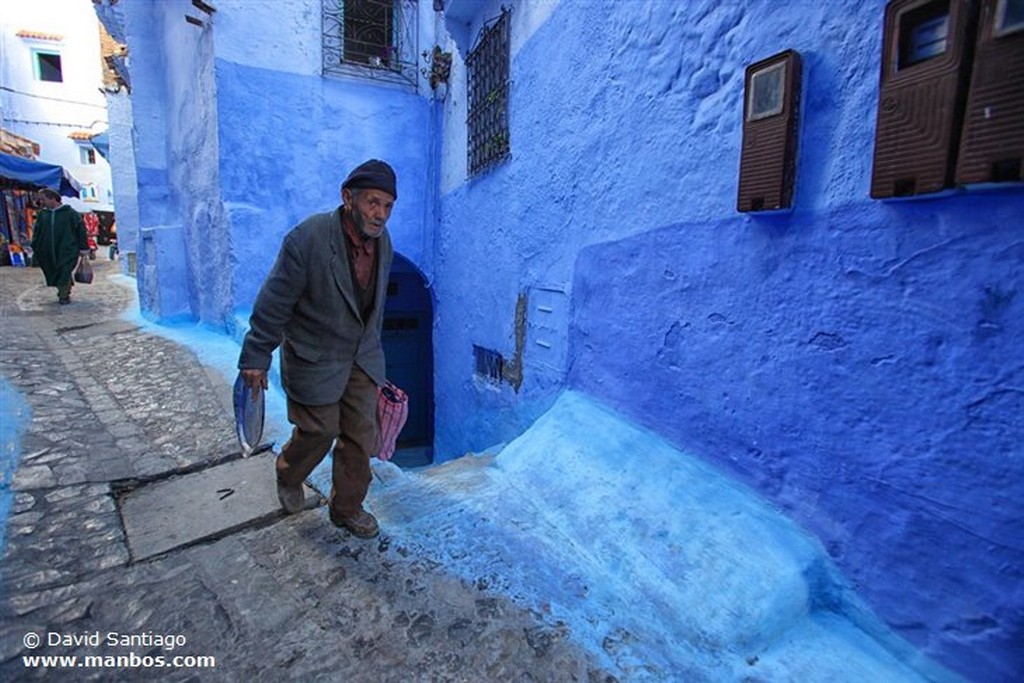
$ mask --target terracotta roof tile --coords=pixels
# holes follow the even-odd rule
[[[17,37],[58,42],[63,40],[63,35],[46,33],[35,31],[21,30],[16,33]]]

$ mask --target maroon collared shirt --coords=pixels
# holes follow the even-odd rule
[[[355,226],[348,212],[342,209],[342,225],[345,233],[351,267],[356,279],[356,283],[360,289],[365,290],[370,286],[375,262],[376,244],[377,240],[372,238],[363,238]]]

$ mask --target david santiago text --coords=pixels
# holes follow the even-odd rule
[[[98,647],[102,645],[113,647],[159,647],[168,652],[185,645],[188,639],[183,635],[164,634],[148,632],[134,634],[123,634],[116,632],[108,632],[104,635],[97,631],[92,633],[74,634],[64,634],[53,632],[47,632],[46,644],[51,647],[60,646],[70,647],[81,646],[87,646]]]

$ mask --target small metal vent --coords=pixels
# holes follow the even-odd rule
[[[743,212],[789,209],[792,205],[795,182],[799,129],[802,61],[797,51],[788,50],[748,67],[745,76],[745,96],[743,138],[738,189],[737,210]]]
[[[890,198],[932,193],[952,187],[977,19],[977,4],[958,0],[890,0],[885,13],[881,76],[871,188],[872,198]]]
[[[474,345],[473,347],[475,363],[475,371],[478,376],[494,383],[499,383],[503,376],[504,360],[499,352],[489,349]]]

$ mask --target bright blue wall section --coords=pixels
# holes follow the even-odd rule
[[[740,218],[678,225],[583,250],[576,269],[571,385],[596,396],[744,479],[816,534],[866,598],[887,621],[928,652],[963,672],[987,671],[979,680],[1009,680],[1013,662],[1021,665],[1021,582],[1024,548],[1019,512],[1024,486],[1020,439],[1024,432],[1024,348],[1024,303],[1017,297],[1024,244],[1012,234],[1020,194],[941,199],[942,222],[923,207],[867,205],[773,222],[749,222]]]
[[[311,213],[332,210],[340,204],[340,185],[351,169],[369,158],[383,158],[397,170],[399,195],[389,226],[396,250],[422,267],[424,236],[432,217],[432,188],[428,182],[430,157],[429,101],[399,87],[273,71],[216,60],[221,189],[231,230],[234,308],[248,310],[277,253],[284,234]]]
[[[718,7],[716,3],[561,3],[512,59],[510,99],[511,160],[442,196],[435,254],[440,318],[460,320],[438,331],[438,385],[445,394],[438,396],[438,453],[454,455],[511,438],[550,404],[558,384],[558,372],[525,370],[521,391],[481,389],[473,379],[472,344],[513,354],[516,296],[537,286],[569,285],[577,252],[588,244],[610,240],[684,220],[715,220],[734,215],[744,67],[789,47],[803,53],[808,102],[798,196],[802,206],[829,206],[863,199],[867,195],[883,4],[880,0],[856,11],[802,2],[781,10],[776,3],[754,2]],[[446,164],[466,163],[449,155]]]
[[[151,240],[148,253],[142,235],[142,229],[173,224],[177,219],[170,192],[166,135],[168,106],[164,77],[165,54],[162,49],[163,16],[157,7],[134,4],[125,13],[125,21],[133,35],[150,48],[132,57],[129,69],[134,86],[132,95],[133,111],[133,132],[139,214],[139,221],[135,235],[129,241],[136,244],[136,271],[138,276],[141,308],[151,317],[157,317],[161,309],[158,266],[155,247]],[[189,313],[187,298],[182,309],[172,314]],[[131,225],[124,225],[124,231],[131,230]]]
[[[512,59],[510,107],[512,157],[506,163],[442,196],[436,245],[437,454],[440,460],[509,440],[551,403],[564,378],[742,477],[820,537],[880,615],[928,653],[977,680],[1001,680],[1023,665],[1015,647],[1024,639],[1024,540],[1020,531],[1021,419],[1021,241],[1015,233],[1024,203],[1020,187],[887,205],[869,199],[884,1],[838,5],[757,1],[733,3],[701,2],[563,2]],[[735,213],[744,67],[788,48],[800,52],[804,62],[804,109],[795,211],[783,217],[745,217]],[[553,343],[568,347],[562,368],[540,364],[530,306],[521,388],[474,378],[473,344],[514,357],[517,345],[516,303],[521,294],[564,285],[574,315]]]
[[[144,312],[147,318],[167,323],[195,322],[192,305],[194,299],[191,295],[195,285],[189,275],[185,232],[180,225],[141,229],[138,247],[137,277],[140,300],[146,302]]]
[[[182,15],[193,6],[185,0],[165,0],[158,3],[133,3],[124,5],[123,14],[131,44],[145,47],[134,50],[128,65],[132,83],[133,134],[139,213],[137,263],[141,309],[150,317],[166,320],[197,320],[221,326],[227,317],[230,282],[226,265],[229,251],[218,187],[215,94],[212,63],[212,32],[183,21]]]

